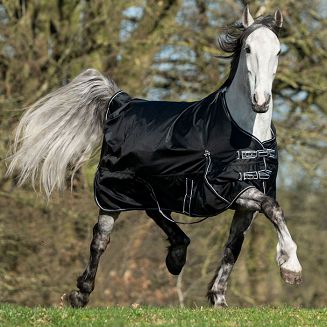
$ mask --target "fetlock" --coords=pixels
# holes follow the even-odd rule
[[[228,307],[227,302],[226,302],[224,293],[219,292],[211,290],[209,290],[207,294],[207,296],[209,303],[213,306],[217,308],[224,308]]]
[[[89,294],[80,292],[80,291],[75,290],[71,292],[68,297],[68,300],[70,304],[73,308],[81,308],[87,305],[87,304],[89,300]]]
[[[79,290],[83,293],[87,293],[89,294],[94,290],[95,284],[94,282],[91,282],[85,279],[84,275],[82,275],[77,278],[77,283],[76,285]]]

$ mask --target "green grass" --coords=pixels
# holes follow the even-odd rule
[[[208,308],[189,309],[142,307],[137,308],[121,307],[77,309],[41,308],[30,308],[4,304],[0,306],[0,326],[6,327],[19,326],[66,326],[72,327],[76,326],[80,327],[85,326],[111,326],[115,327],[130,326],[169,326],[173,327],[182,326],[188,327],[193,326],[211,326],[220,327],[227,326],[231,327],[244,326],[270,326],[277,327],[294,326],[298,327],[315,326],[327,327],[327,308],[321,309],[302,309],[286,307],[284,308],[256,307],[250,308],[232,308],[220,310]]]

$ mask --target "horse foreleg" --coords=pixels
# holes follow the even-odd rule
[[[176,223],[170,221],[161,215],[160,212],[154,211],[147,211],[147,215],[154,220],[157,225],[164,231],[168,238],[170,245],[168,248],[168,253],[166,259],[166,265],[169,272],[174,275],[178,275],[181,271],[186,262],[187,248],[190,243],[190,240],[187,236]],[[166,215],[170,217],[170,212],[165,212]]]
[[[90,247],[90,256],[88,264],[85,270],[82,275],[78,277],[77,282],[77,288],[80,290],[75,290],[70,293],[67,297],[69,304],[73,307],[84,307],[88,303],[90,294],[94,288],[96,274],[100,258],[107,246],[110,241],[110,235],[115,221],[118,217],[118,212],[110,215],[111,216],[101,213],[99,215],[97,224],[93,227],[93,238]]]
[[[265,195],[256,189],[249,189],[243,193],[237,201],[237,204],[244,208],[249,208],[260,211],[272,222],[277,232],[278,238],[277,251],[277,255],[276,259],[280,269],[281,276],[286,283],[293,284],[300,284],[302,281],[302,268],[297,256],[297,246],[293,240],[287,227],[282,209],[274,199]]]
[[[234,265],[239,255],[244,239],[245,233],[250,226],[256,212],[251,211],[237,210],[234,215],[231,226],[230,230],[230,234],[227,242],[225,246],[223,256],[220,265],[216,271],[214,277],[210,283],[209,283],[207,296],[210,303],[216,307],[228,307],[225,299],[225,294],[227,286],[228,279],[232,271]]]

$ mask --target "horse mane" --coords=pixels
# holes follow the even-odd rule
[[[280,29],[276,24],[275,18],[270,15],[266,16],[262,16],[255,19],[254,23],[247,28],[245,28],[240,21],[238,21],[222,29],[223,33],[218,36],[218,45],[221,50],[227,53],[230,53],[230,55],[224,56],[216,56],[219,58],[227,59],[231,59],[230,72],[228,77],[220,88],[228,87],[232,82],[237,70],[238,65],[243,42],[253,31],[261,27],[266,27],[273,32],[278,36]]]

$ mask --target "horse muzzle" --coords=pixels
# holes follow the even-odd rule
[[[257,101],[257,99],[256,95],[253,95],[252,102],[252,110],[257,113],[265,113],[268,111],[271,97],[271,95],[266,96],[266,98],[264,102],[263,103],[259,103],[259,101]]]

